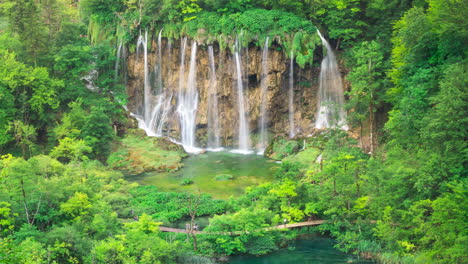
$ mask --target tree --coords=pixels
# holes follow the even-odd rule
[[[9,133],[10,131],[13,135],[17,144],[21,146],[22,151],[22,155],[23,157],[32,156],[31,149],[32,146],[36,136],[36,131],[34,127],[33,126],[24,124],[21,120],[15,120],[11,123]],[[30,150],[29,151],[28,155],[26,155],[26,149]]]
[[[201,202],[201,194],[200,194],[196,196],[188,195],[187,198],[187,206],[189,214],[191,219],[190,226],[189,235],[191,235],[193,240],[193,245],[194,251],[197,251],[197,239],[194,233],[195,219],[196,216]]]
[[[0,85],[0,148],[7,143],[9,142],[14,138],[8,132],[10,128],[10,123],[14,116],[17,110],[14,106],[14,97],[6,87]]]
[[[384,75],[385,66],[383,60],[383,56],[382,49],[379,43],[375,41],[369,42],[366,41],[351,50],[351,62],[349,67],[352,69],[347,77],[351,83],[351,90],[347,93],[350,97],[347,103],[347,108],[352,109],[348,117],[352,123],[358,123],[361,131],[361,146],[362,144],[362,132],[363,122],[368,118],[369,130],[369,136],[370,152],[374,154],[375,134],[375,114],[382,102],[386,85]]]
[[[39,57],[43,54],[47,52],[47,44],[48,30],[43,23],[40,12],[40,8],[35,0],[8,0],[3,6],[5,10],[5,14],[7,14],[13,31],[17,33],[25,47],[29,56],[22,59],[36,65],[38,64]]]
[[[92,151],[92,147],[89,146],[84,140],[80,139],[75,139],[66,137],[59,140],[59,145],[53,148],[49,155],[63,162],[80,161],[84,161],[89,159],[88,156]]]

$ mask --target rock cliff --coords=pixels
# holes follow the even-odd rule
[[[147,58],[148,68],[148,81],[152,88],[152,102],[156,101],[157,85],[155,69],[157,65],[161,65],[161,77],[163,86],[167,96],[172,95],[167,121],[162,133],[176,139],[180,139],[180,128],[177,107],[177,96],[179,85],[182,45],[180,39],[170,43],[166,38],[161,40],[161,58],[158,62],[158,45],[155,41],[149,45]],[[221,145],[226,146],[235,146],[237,142],[237,137],[239,122],[236,83],[236,67],[233,55],[229,49],[220,50],[219,45],[213,43],[217,82],[216,90],[221,131]],[[284,54],[280,46],[274,41],[269,47],[268,66],[268,72],[266,82],[268,88],[267,97],[268,127],[269,132],[276,135],[280,134],[287,135],[289,131],[288,111],[289,68],[290,60]],[[297,135],[307,135],[313,131],[317,106],[318,80],[320,68],[308,65],[303,69],[294,64],[294,118]],[[253,146],[255,146],[260,120],[260,87],[262,75],[262,49],[252,43],[247,47],[241,49],[244,91],[244,95],[246,99],[246,109]],[[207,142],[208,114],[208,94],[210,83],[210,66],[207,45],[198,45],[196,57],[196,85],[198,92],[198,104],[196,122],[196,139],[198,147],[205,147]],[[144,69],[145,65],[142,51],[131,53],[126,59],[127,81],[126,85],[129,98],[128,109],[134,113],[141,116],[144,111]],[[191,50],[191,45],[187,45],[185,55],[185,78],[187,78]],[[320,65],[317,61],[312,65]]]

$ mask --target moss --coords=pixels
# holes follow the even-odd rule
[[[125,171],[131,174],[137,174],[150,171],[165,172],[171,172],[179,169],[183,166],[182,159],[187,156],[181,147],[163,138],[147,137],[143,132],[136,130],[131,130],[128,135],[119,142],[118,147],[109,157],[107,161],[110,167]]]
[[[161,35],[171,41],[176,40],[186,36],[196,40],[201,44],[207,45],[217,42],[221,50],[228,49],[232,51],[236,38],[242,48],[252,44],[262,47],[267,35],[271,40],[269,46],[274,42],[278,45],[276,49],[281,49],[288,58],[291,54],[291,49],[299,65],[303,67],[307,64],[312,63],[315,46],[319,44],[320,40],[316,32],[316,28],[311,22],[292,13],[280,10],[250,9],[243,12],[224,14],[205,11],[198,13],[196,18],[189,21],[183,21],[158,24],[143,21],[137,29],[134,24],[129,22],[135,19],[134,14],[128,12],[122,15],[123,19],[118,25],[103,25],[92,20],[89,25],[91,38],[93,43],[98,42],[103,39],[109,39],[111,33],[116,34],[115,40],[123,40],[127,46],[133,46],[140,32],[148,29],[148,38],[157,36],[161,28],[164,28]],[[110,31],[110,27],[116,28]],[[153,43],[150,39],[147,43]]]

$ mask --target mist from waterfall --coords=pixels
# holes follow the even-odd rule
[[[212,45],[208,45],[208,52],[210,68],[210,81],[208,95],[208,149],[214,151],[221,149],[220,138],[220,132],[219,113],[218,104],[217,81],[215,63],[214,54]]]
[[[263,154],[266,147],[268,143],[267,126],[268,119],[267,104],[267,99],[268,85],[267,81],[268,73],[268,53],[269,47],[268,45],[269,37],[266,37],[263,49],[262,56],[262,61],[261,63],[262,67],[262,71],[260,89],[261,89],[260,93],[260,137],[258,147],[258,154]]]
[[[326,128],[340,128],[346,130],[348,129],[346,122],[346,113],[343,108],[344,104],[343,84],[340,73],[339,74],[336,58],[331,47],[319,31],[317,31],[326,50],[326,55],[322,60],[319,78],[318,109],[315,128],[319,129]]]
[[[250,141],[248,121],[246,116],[245,105],[244,90],[243,85],[242,70],[242,66],[240,54],[240,48],[239,43],[236,37],[235,48],[234,46],[235,52],[234,56],[236,67],[237,82],[238,105],[239,120],[238,139],[238,149],[233,152],[248,154],[246,153],[251,153],[250,146]]]
[[[292,50],[291,51],[290,56],[289,78],[289,82],[288,103],[288,108],[289,116],[288,114],[289,120],[289,137],[292,138],[295,136],[294,112],[294,60],[294,54]]]
[[[178,106],[177,110],[180,120],[180,131],[182,144],[187,152],[194,153],[200,152],[200,149],[196,147],[196,138],[195,134],[198,103],[197,78],[196,80],[197,68],[196,60],[197,48],[197,42],[193,40],[192,44],[189,71],[186,83],[179,81],[180,87],[179,86]],[[182,56],[183,57],[185,56],[185,49],[186,39],[184,42],[184,50]],[[185,73],[181,66],[181,79]],[[181,63],[185,62],[184,58],[182,58]]]

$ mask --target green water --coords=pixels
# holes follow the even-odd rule
[[[332,247],[335,244],[333,239],[317,235],[312,235],[305,238],[296,240],[291,243],[288,249],[282,249],[268,255],[259,257],[251,256],[238,256],[232,257],[228,263],[231,264],[308,264],[344,264],[348,263],[359,264],[366,264],[375,263],[371,261],[359,260],[354,256],[343,253]]]
[[[209,152],[204,154],[191,156],[184,161],[184,168],[174,173],[147,173],[127,178],[132,181],[136,181],[141,184],[157,186],[159,190],[164,191],[186,192],[195,193],[202,192],[211,194],[215,198],[225,199],[231,196],[237,196],[243,194],[246,187],[273,181],[276,169],[280,166],[273,161],[269,160],[262,156],[254,155],[243,155],[226,152]],[[216,180],[216,176],[223,177],[219,175],[230,175],[234,178],[231,180]],[[184,179],[192,179],[194,183],[190,185],[180,185]]]

